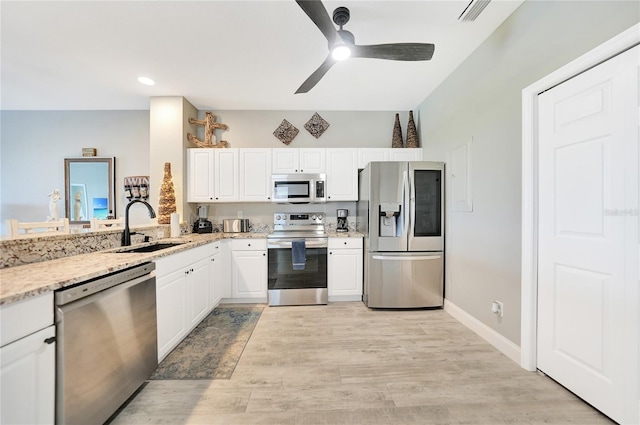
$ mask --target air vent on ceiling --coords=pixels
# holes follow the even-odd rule
[[[475,21],[482,11],[484,10],[491,0],[471,0],[465,9],[457,19],[466,22],[470,22]]]

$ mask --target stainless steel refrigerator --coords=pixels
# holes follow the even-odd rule
[[[357,204],[357,229],[365,234],[364,289],[363,300],[369,308],[415,308],[443,306],[444,274],[444,163],[423,161],[410,162],[371,162],[359,174],[359,200]]]

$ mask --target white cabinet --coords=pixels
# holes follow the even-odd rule
[[[326,148],[327,175],[327,201],[354,201],[358,200],[358,178],[357,155],[357,149],[353,148]]]
[[[207,315],[211,309],[211,300],[210,291],[211,281],[209,273],[209,268],[210,258],[206,257],[190,265],[187,271],[187,294],[188,306],[187,310],[189,321],[189,326],[191,329],[198,325]]]
[[[210,297],[210,305],[212,309],[219,305],[222,297],[223,271],[221,243],[216,241],[213,245],[213,252],[209,260]]]
[[[257,302],[267,302],[267,280],[268,272],[267,243],[265,239],[235,239],[230,241],[231,253],[231,297],[237,301],[251,299]]]
[[[214,149],[215,153],[214,178],[214,189],[215,191],[214,202],[236,202],[239,198],[239,148],[220,148]]]
[[[423,152],[422,148],[390,148],[389,151],[389,160],[397,162],[400,161],[422,161],[423,157]]]
[[[187,201],[202,203],[213,202],[215,194],[214,189],[214,149],[205,148],[207,149],[188,149],[187,162]]]
[[[210,259],[214,254],[212,245],[211,244],[156,259],[156,282],[158,357],[160,361],[166,357],[199,322],[206,317],[213,307],[211,293]]]
[[[239,181],[240,191],[239,195],[240,201],[251,202],[269,202],[271,199],[271,176],[272,172],[271,155],[272,149],[266,148],[248,148],[246,149],[240,149],[240,160],[239,158],[240,172]]]
[[[303,173],[307,174],[322,173],[326,173],[325,154],[325,149],[321,148],[283,148],[279,149],[272,149],[272,170],[273,174],[284,174]]]
[[[371,162],[377,161],[381,162],[385,161],[389,161],[389,154],[390,148],[357,148],[358,162],[358,168],[361,169],[365,168],[368,163]]]
[[[328,247],[328,279],[327,283],[328,287],[328,297],[329,301],[358,301],[362,300],[363,288],[363,255],[362,238],[329,238]]]
[[[187,201],[200,203],[223,202],[231,202],[239,200],[239,149],[194,148],[188,149],[187,164]]]
[[[0,307],[0,321],[2,325],[2,346],[0,350],[0,424],[53,424],[55,412],[55,326],[53,326],[53,292],[37,297],[28,299]]]

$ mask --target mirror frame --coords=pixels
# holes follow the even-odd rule
[[[79,157],[77,158],[64,158],[64,165],[65,189],[65,213],[71,225],[75,225],[82,224],[82,225],[91,224],[90,220],[75,221],[71,220],[70,201],[71,192],[70,171],[71,164],[76,163],[106,163],[108,166],[108,174],[109,192],[108,197],[109,209],[114,211],[114,215],[116,214],[115,197],[116,182],[115,181],[115,157]]]

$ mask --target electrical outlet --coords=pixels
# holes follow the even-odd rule
[[[237,210],[237,218],[243,218],[243,211],[239,210],[238,212]]]
[[[503,307],[503,303],[499,301],[493,301],[491,310],[493,314],[496,314],[497,316],[502,318],[503,316],[504,311]]]

